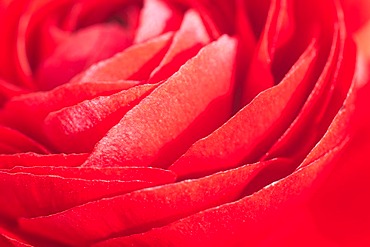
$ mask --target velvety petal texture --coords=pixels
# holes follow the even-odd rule
[[[120,246],[149,247],[228,246],[315,246],[356,247],[370,246],[370,218],[368,196],[370,192],[370,115],[368,109],[370,90],[369,77],[370,53],[368,47],[370,29],[366,24],[370,18],[367,1],[358,0],[259,0],[111,0],[4,0],[0,4],[0,246]]]

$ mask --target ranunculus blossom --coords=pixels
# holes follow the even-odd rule
[[[334,0],[230,0],[179,0],[1,0],[0,5],[0,246],[296,246],[370,246],[370,155],[370,115],[368,109],[370,86],[368,82],[370,50],[366,45],[370,37],[368,1]]]

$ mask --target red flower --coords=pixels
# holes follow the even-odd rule
[[[369,159],[367,153],[370,147],[369,115],[367,111],[369,88],[363,26],[368,17],[366,12],[356,19],[360,4],[343,1],[344,12],[339,1],[304,1],[292,0],[234,1],[146,0],[142,1],[34,0],[13,0],[0,2],[0,245],[21,246],[322,246],[365,246],[370,244],[370,220],[368,196],[370,190]],[[352,35],[360,47],[358,53]]]

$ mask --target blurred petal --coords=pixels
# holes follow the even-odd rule
[[[370,2],[366,0],[341,0],[343,7],[344,12],[347,26],[350,32],[356,31],[360,28],[369,20],[370,20]]]
[[[49,152],[45,147],[18,131],[10,128],[6,127],[0,125],[0,154],[9,154],[27,152],[34,152],[44,154]]]
[[[0,107],[2,107],[4,103],[5,103],[10,99],[15,96],[26,93],[28,92],[24,89],[8,82],[0,79]]]
[[[112,81],[132,79],[135,80],[143,80],[147,79],[152,71],[160,62],[168,48],[172,40],[173,34],[171,33],[167,33],[163,35],[150,40],[145,43],[134,45],[122,52],[117,54],[111,58],[103,61],[92,66],[81,74],[76,76],[73,81],[83,82],[94,81]]]
[[[119,25],[109,24],[102,24],[89,27],[81,30],[71,35],[63,42],[58,45],[53,53],[46,59],[44,63],[40,65],[36,73],[36,82],[41,90],[49,90],[67,82],[74,76],[98,61],[109,58],[118,52],[119,52],[131,45],[131,41],[124,30]]]
[[[247,77],[243,89],[243,100],[242,98],[243,105],[250,102],[257,94],[271,87],[275,84],[271,69],[271,64],[277,47],[282,45],[287,40],[288,40],[294,28],[294,22],[291,11],[292,7],[290,6],[292,2],[288,0],[271,0],[270,7],[264,29],[261,35],[260,39],[254,52],[254,57],[248,70]]]
[[[174,8],[169,6],[165,1],[159,0],[145,0],[144,5],[141,11],[140,20],[139,25],[137,29],[134,43],[141,43],[169,31],[173,31],[177,29],[180,25],[182,17],[180,12]]]

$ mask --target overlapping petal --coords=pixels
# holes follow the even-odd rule
[[[0,41],[0,83],[0,243],[22,246],[240,246],[311,246],[319,244],[327,246],[365,246],[369,244],[370,219],[364,199],[369,191],[367,157],[369,138],[366,95],[368,91],[365,55],[357,53],[351,32],[358,29],[350,8],[350,1],[250,0],[218,1],[165,0],[125,1],[115,0],[107,3],[97,0],[36,1],[29,4],[22,0],[0,3],[0,35],[8,38]]]

